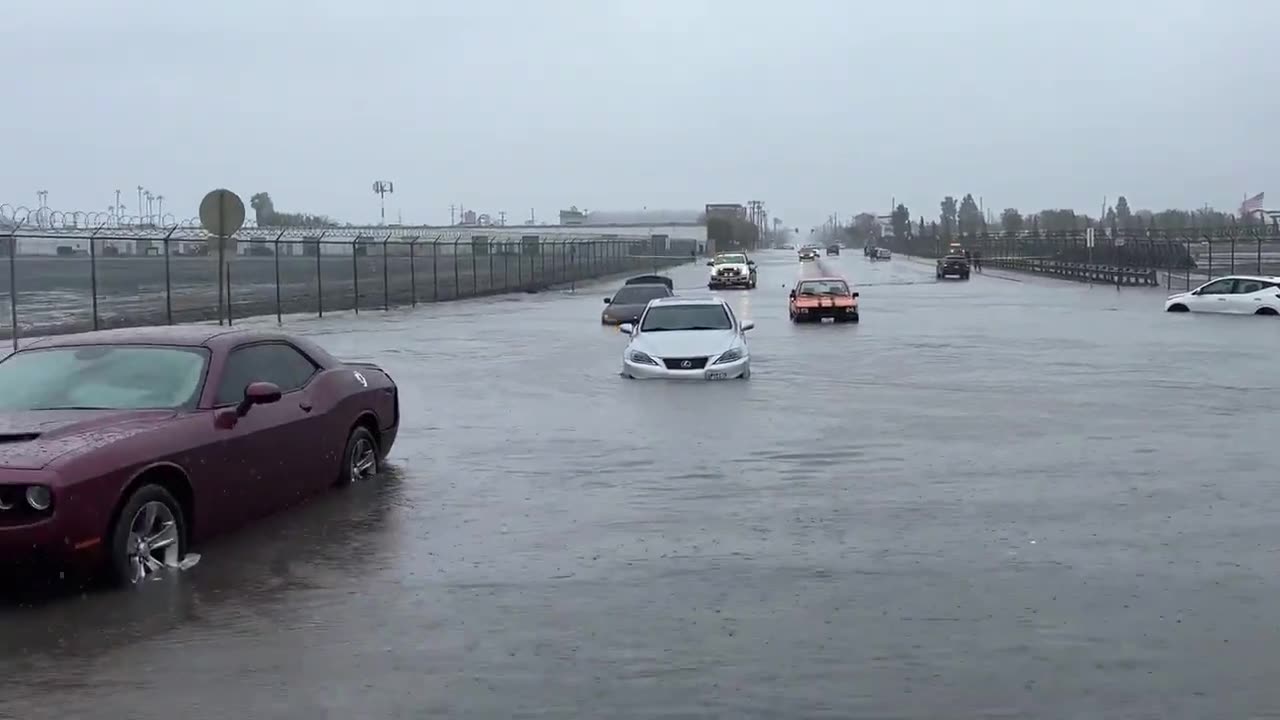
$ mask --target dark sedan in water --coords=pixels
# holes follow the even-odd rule
[[[397,436],[400,409],[396,383],[378,367],[367,363],[343,363],[312,342],[280,333],[205,327],[171,327],[104,331],[39,340],[0,361],[0,560],[26,565],[70,565],[124,583],[136,583],[167,567],[180,566],[189,545],[284,507],[326,487],[373,477]]]
[[[601,316],[601,323],[608,325],[637,322],[650,300],[674,296],[673,284],[670,278],[657,275],[647,275],[631,278],[611,297],[604,299],[605,308]]]

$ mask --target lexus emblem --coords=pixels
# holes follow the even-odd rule
[[[685,360],[681,362],[681,367],[684,368],[691,368],[692,364],[690,360]]]

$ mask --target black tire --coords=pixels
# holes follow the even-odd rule
[[[1180,304],[1175,304],[1168,308],[1167,312],[1189,312],[1189,308],[1184,305]]]
[[[376,439],[371,431],[363,425],[356,425],[351,431],[348,437],[343,455],[343,460],[337,484],[341,486],[359,482],[377,474],[381,467],[381,453]],[[372,473],[365,475],[357,475],[354,464],[358,455],[365,456],[366,448],[372,451],[373,466]]]
[[[848,322],[859,323],[860,319],[859,313],[853,313],[852,315],[847,317],[846,319]]]
[[[1277,312],[1272,309],[1267,307],[1263,307],[1256,311],[1254,315],[1271,316],[1276,316]]]
[[[133,491],[114,519],[110,533],[108,579],[113,585],[124,586],[135,584],[129,544],[130,529],[142,508],[149,503],[158,502],[166,506],[171,514],[177,530],[179,559],[185,556],[188,539],[187,523],[181,506],[169,491],[157,484],[144,484]]]

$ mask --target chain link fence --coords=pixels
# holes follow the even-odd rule
[[[321,230],[243,229],[223,252],[228,261],[220,282],[218,248],[198,228],[175,226],[93,232],[80,228],[32,229],[0,227],[0,304],[4,305],[0,338],[57,334],[118,327],[208,321],[234,322],[239,317],[304,313],[363,312],[514,291],[529,291],[627,272],[654,272],[692,260],[688,250],[668,248],[666,238],[646,236],[535,235],[498,232],[443,232],[409,228],[333,228]]]

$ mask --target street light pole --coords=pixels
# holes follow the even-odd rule
[[[386,225],[385,214],[385,195],[393,193],[394,190],[392,181],[380,181],[373,182],[373,192],[380,196],[380,210],[381,224]]]

